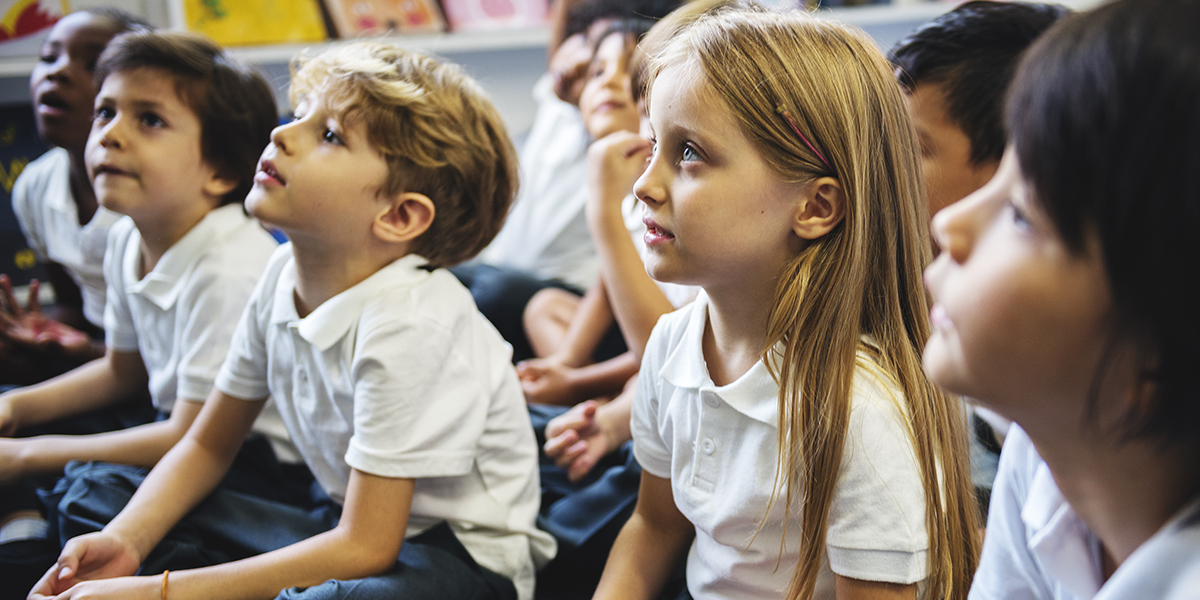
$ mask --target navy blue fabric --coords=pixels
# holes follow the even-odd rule
[[[543,289],[552,288],[561,289],[582,297],[583,291],[558,279],[541,279],[521,270],[477,263],[453,267],[449,269],[471,293],[478,308],[512,347],[514,363],[536,357],[524,329],[523,316],[526,307],[533,296]],[[599,343],[593,355],[593,360],[600,362],[625,353],[627,346],[615,322]]]

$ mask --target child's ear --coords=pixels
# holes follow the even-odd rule
[[[435,215],[435,208],[433,202],[423,194],[412,192],[403,192],[390,197],[385,210],[381,211],[373,221],[372,231],[380,239],[389,242],[407,242],[415,239],[429,229]]]
[[[823,177],[817,179],[803,190],[793,226],[794,233],[802,239],[815,240],[827,234],[839,224],[844,217],[844,193],[839,181],[831,177]]]
[[[213,173],[204,186],[203,192],[210,197],[221,198],[238,187],[239,182],[235,179],[231,179],[223,177],[219,174]]]

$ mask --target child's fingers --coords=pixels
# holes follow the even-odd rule
[[[545,452],[548,457],[557,459],[567,448],[579,441],[579,435],[575,430],[569,429],[559,435],[549,438],[543,447]]]
[[[568,470],[568,477],[569,481],[576,482],[580,480],[590,472],[597,462],[597,458],[594,453],[585,451],[571,464]]]
[[[31,313],[37,313],[41,312],[39,298],[40,284],[39,280],[35,279],[30,281],[29,290],[29,295],[27,311]]]
[[[11,282],[8,276],[4,274],[0,274],[0,313],[10,314],[19,308],[16,302],[13,294]]]
[[[556,459],[556,465],[567,470],[575,460],[587,450],[588,444],[587,440],[580,440],[565,449]]]

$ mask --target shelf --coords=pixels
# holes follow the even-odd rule
[[[387,36],[381,39],[395,40],[407,48],[447,56],[463,53],[536,48],[545,47],[549,39],[548,29],[537,28],[484,32],[428,34],[423,35]],[[817,10],[816,15],[867,29],[874,27],[924,22],[954,8],[955,2],[916,2],[891,5],[875,5]],[[231,52],[242,60],[259,65],[275,65],[286,64],[299,52],[307,48],[321,48],[345,42],[345,39],[317,43],[268,45],[230,48]],[[36,61],[36,44],[28,55],[0,55],[0,78],[28,77]],[[1085,10],[1106,0],[1057,0],[1076,10]]]
[[[467,52],[545,47],[549,39],[549,31],[545,28],[522,29],[463,33],[451,33],[391,36],[369,39],[380,39],[398,42],[406,48],[441,55],[450,55]],[[349,40],[333,40],[325,42],[237,47],[229,48],[230,52],[240,59],[253,64],[287,64],[294,55],[307,48],[317,49],[347,42]],[[30,74],[38,58],[33,55],[23,56],[0,56],[0,77],[26,77]]]

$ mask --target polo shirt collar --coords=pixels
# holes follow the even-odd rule
[[[1028,548],[1042,562],[1051,578],[1060,582],[1079,598],[1091,598],[1097,594],[1103,582],[1099,557],[1099,542],[1087,526],[1076,514],[1062,495],[1054,480],[1049,468],[1043,461],[1039,463],[1031,480],[1026,502],[1021,512],[1021,518],[1030,534],[1028,540]]]
[[[346,335],[361,316],[368,303],[377,298],[384,291],[391,288],[413,286],[429,277],[430,273],[422,268],[429,261],[420,255],[410,254],[392,262],[361,282],[324,302],[304,318],[300,319],[295,309],[295,264],[292,260],[283,271],[275,292],[274,322],[288,322],[289,327],[295,328],[303,339],[322,351],[327,350]]]
[[[130,244],[137,244],[136,252],[130,248],[126,265],[128,286],[128,290],[149,300],[163,310],[171,309],[187,283],[187,277],[197,258],[209,248],[215,246],[224,234],[234,229],[247,218],[240,204],[230,204],[211,211],[182,238],[164,253],[151,272],[139,278],[141,259],[140,243],[141,231],[131,238]]]
[[[713,392],[732,408],[750,418],[773,427],[778,427],[778,387],[762,360],[757,361],[745,374],[726,386],[715,387],[708,373],[704,358],[702,341],[708,318],[708,304],[706,294],[701,291],[692,305],[680,342],[669,353],[660,372],[662,378],[675,387]]]

